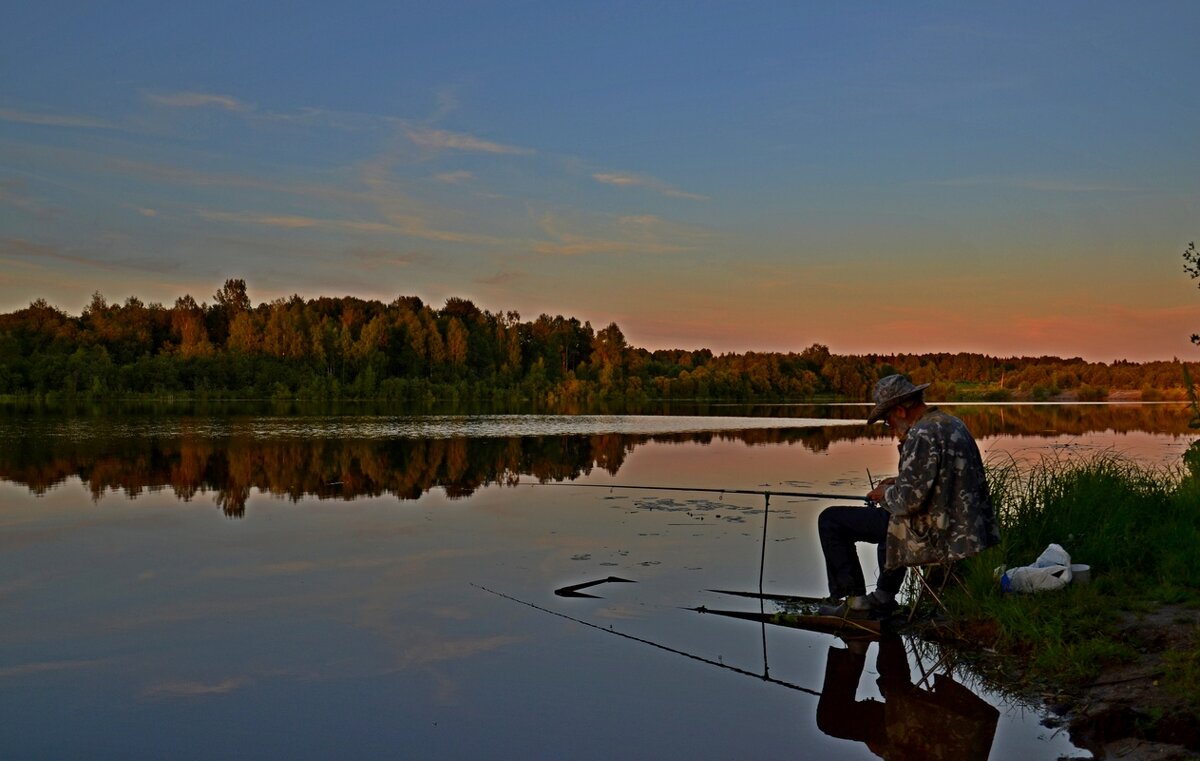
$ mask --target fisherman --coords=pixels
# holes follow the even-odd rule
[[[897,477],[882,480],[868,493],[869,507],[829,507],[819,515],[818,530],[826,565],[830,599],[822,614],[864,618],[881,617],[893,611],[908,566],[948,563],[975,554],[999,542],[999,532],[978,446],[961,420],[925,403],[923,392],[930,384],[914,385],[908,378],[898,374],[879,379],[872,392],[873,409],[867,423],[883,420],[899,440],[900,458]],[[855,547],[856,541],[877,544],[880,573],[875,589],[868,595]]]

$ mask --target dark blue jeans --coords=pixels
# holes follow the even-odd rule
[[[856,542],[869,542],[877,545],[880,573],[877,584],[878,589],[894,595],[900,591],[906,571],[904,567],[883,571],[886,552],[886,540],[889,514],[881,507],[841,507],[835,506],[823,510],[818,519],[818,531],[826,565],[830,596],[834,598],[865,594],[866,590],[864,578],[855,547]]]

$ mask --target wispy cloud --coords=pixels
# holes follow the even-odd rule
[[[425,220],[415,215],[396,212],[382,212],[388,221],[378,221],[322,218],[299,215],[290,215],[244,212],[228,212],[208,210],[198,210],[196,215],[207,220],[287,230],[304,230],[318,232],[347,232],[371,234],[390,234],[446,242],[496,244],[495,238],[467,233],[431,228]]]
[[[103,660],[65,660],[61,661],[50,661],[21,664],[0,668],[0,679],[13,678],[59,671],[89,668],[104,664]]]
[[[43,206],[28,193],[27,183],[22,179],[18,178],[13,180],[0,181],[0,204],[11,206],[26,212],[42,215],[50,213],[50,209]]]
[[[927,181],[919,184],[948,187],[1001,187],[1044,192],[1078,193],[1099,192],[1135,192],[1137,188],[1120,184],[1100,182],[1091,182],[1060,178],[1018,177],[995,177],[979,176],[975,177],[949,178]]]
[[[707,196],[683,191],[669,184],[650,176],[630,173],[616,172],[598,172],[592,174],[592,178],[598,182],[619,187],[631,187],[644,188],[671,197],[700,201],[710,200]]]
[[[615,173],[596,173],[592,175],[594,179],[601,183],[619,186],[642,186],[646,184],[645,180],[632,175]]]
[[[226,212],[201,210],[196,213],[202,218],[212,221],[230,222],[285,229],[300,230],[324,230],[378,233],[401,232],[396,226],[380,222],[353,220],[343,220],[311,217],[299,215],[279,215],[237,212]]]
[[[191,681],[165,682],[150,686],[143,692],[146,697],[176,698],[184,698],[211,695],[228,694],[252,682],[247,677],[234,677],[211,683]]]
[[[290,186],[256,177],[231,173],[213,173],[182,166],[154,163],[120,157],[96,157],[80,155],[80,165],[95,164],[98,170],[107,173],[111,172],[144,178],[156,182],[203,187],[214,186],[245,188],[289,193],[300,195],[307,194],[309,188],[322,190],[328,194],[328,190],[320,186]]]
[[[0,238],[0,261],[14,262],[31,271],[54,272],[53,280],[60,286],[65,284],[64,273],[69,272],[76,276],[73,286],[95,290],[95,272],[89,272],[84,275],[80,267],[112,273],[118,273],[123,277],[129,277],[131,273],[141,278],[148,273],[172,273],[180,270],[181,262],[154,255],[136,255],[120,254],[111,258],[101,258],[93,254],[93,250],[85,249],[80,253],[69,253],[69,249],[16,238]],[[103,235],[96,239],[95,244],[99,249],[113,248]],[[71,266],[50,267],[55,262],[61,262]]]
[[[113,268],[111,263],[83,256],[68,254],[56,247],[37,243],[23,239],[9,238],[0,238],[0,257],[13,257],[30,260],[53,260],[108,269]]]
[[[428,220],[438,212],[423,209],[420,200],[410,197],[391,179],[388,157],[364,163],[360,168],[360,178],[368,190],[355,189],[319,182],[276,182],[260,177],[230,173],[210,173],[186,167],[140,161],[125,158],[97,157],[77,153],[79,163],[98,165],[101,170],[145,178],[157,182],[197,187],[223,187],[255,190],[317,200],[362,209],[362,216],[374,215],[377,219],[335,219],[293,214],[276,214],[268,212],[230,212],[203,208],[195,212],[201,219],[279,229],[386,234],[398,234],[428,240],[495,246],[512,243],[491,236],[446,229]]]
[[[162,94],[150,93],[145,95],[146,100],[159,105],[177,108],[199,108],[212,107],[234,112],[245,112],[254,110],[254,106],[229,95],[189,91]]]
[[[668,223],[653,215],[569,219],[558,214],[548,213],[539,217],[538,226],[551,240],[534,244],[533,251],[538,254],[560,256],[574,256],[598,254],[671,254],[694,250],[704,233],[689,228]]]
[[[518,271],[502,271],[487,277],[476,278],[475,282],[484,285],[504,285],[515,281],[525,277],[526,273]]]
[[[429,264],[434,258],[426,252],[418,251],[399,252],[389,249],[380,249],[359,247],[348,250],[345,257],[349,262],[351,267],[372,272],[395,267],[404,267]]]
[[[489,246],[508,246],[513,242],[486,234],[463,232],[444,228],[450,226],[446,224],[436,226],[429,220],[450,217],[461,223],[462,215],[453,209],[431,207],[423,201],[408,194],[396,180],[392,170],[396,157],[390,153],[384,153],[360,165],[360,178],[370,192],[357,196],[359,200],[373,207],[376,214],[395,226],[398,232],[409,236],[444,242],[461,243]]]
[[[0,121],[12,122],[45,126],[108,129],[116,129],[115,125],[106,121],[84,116],[34,113],[7,109],[0,109]]]
[[[473,173],[468,171],[453,171],[436,174],[433,177],[436,181],[451,184],[458,184],[470,181],[474,179]]]
[[[1042,179],[1030,179],[1018,183],[1016,186],[1027,189],[1048,192],[1080,193],[1097,192],[1133,192],[1138,189],[1130,186],[1105,183],[1091,183],[1066,180]]]
[[[564,235],[562,239],[556,242],[547,242],[534,246],[535,252],[561,257],[576,257],[596,253],[631,253],[638,249],[633,245],[621,240],[603,240],[592,238],[583,238],[579,235]]]
[[[459,108],[459,102],[455,88],[444,88],[436,92],[436,108],[430,119],[431,122],[436,122],[444,118]]]
[[[421,147],[437,150],[451,150],[500,154],[528,155],[533,154],[533,150],[499,143],[475,137],[470,135],[442,130],[410,128],[405,131],[410,140]]]

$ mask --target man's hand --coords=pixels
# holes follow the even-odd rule
[[[867,495],[867,499],[877,504],[881,504],[887,487],[895,482],[896,478],[892,477],[881,480]]]

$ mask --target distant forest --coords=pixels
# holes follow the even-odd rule
[[[80,316],[72,316],[39,298],[24,309],[0,315],[0,396],[10,399],[96,399],[182,397],[202,399],[382,400],[398,401],[527,399],[546,403],[605,400],[801,400],[832,397],[864,401],[877,378],[897,371],[933,385],[927,395],[933,400],[1024,400],[1136,398],[1151,400],[1187,398],[1179,362],[1101,363],[1054,357],[999,357],[970,353],[836,355],[817,343],[798,353],[714,353],[706,348],[651,351],[629,345],[615,322],[599,330],[572,317],[542,315],[525,321],[515,312],[491,313],[462,298],[451,298],[439,309],[412,295],[387,303],[350,297],[304,299],[298,296],[252,305],[244,280],[230,279],[205,303],[186,294],[169,307],[131,297],[122,304],[110,304],[98,291]]]

